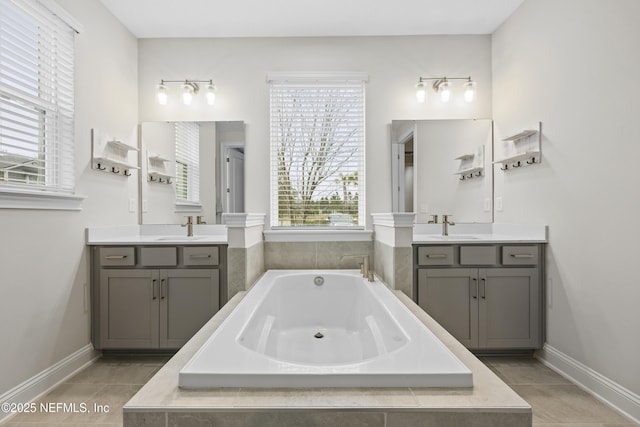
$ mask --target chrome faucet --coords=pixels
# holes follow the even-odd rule
[[[340,258],[340,261],[351,258],[362,258],[362,264],[360,264],[361,269],[360,271],[363,277],[369,281],[373,283],[374,279],[373,271],[369,271],[370,265],[370,260],[368,255],[345,255]]]
[[[193,216],[187,216],[187,222],[184,224],[180,224],[184,227],[187,227],[187,237],[192,237],[193,235]]]
[[[448,226],[451,225],[451,226],[455,225],[455,222],[449,220],[449,217],[452,215],[443,215],[442,228],[442,235],[444,236],[448,236]]]

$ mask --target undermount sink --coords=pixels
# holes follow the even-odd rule
[[[205,238],[208,236],[179,236],[175,235],[177,236],[161,236],[156,238],[155,240],[160,241],[187,241],[200,240]]]

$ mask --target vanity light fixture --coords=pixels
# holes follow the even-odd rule
[[[426,88],[423,82],[421,81],[416,85],[417,89],[416,94],[417,102],[420,103],[424,103],[426,99]]]
[[[207,104],[210,105],[214,105],[216,97],[215,88],[215,86],[210,82],[211,83],[207,84],[206,95]]]
[[[157,90],[157,100],[160,105],[165,105],[167,104],[168,96],[167,92],[168,90],[167,86],[162,82],[158,85]]]
[[[207,105],[214,105],[215,101],[215,87],[213,84],[212,80],[187,80],[161,80],[160,84],[157,87],[157,100],[160,105],[167,105],[168,101],[168,95],[169,89],[167,84],[180,84],[181,96],[182,103],[185,105],[190,105],[194,96],[198,94],[200,88],[198,84],[206,84],[206,88],[205,95]]]
[[[448,103],[450,99],[451,95],[451,81],[450,83],[445,76],[443,79],[435,82],[433,86],[436,92],[440,93],[442,103]]]
[[[426,87],[423,83],[432,79],[434,82],[432,86],[434,91],[440,94],[441,100],[444,103],[448,103],[451,98],[451,84],[450,80],[467,80],[464,84],[464,98],[467,103],[473,102],[475,100],[476,90],[476,82],[471,80],[471,77],[446,77],[429,78],[419,77],[419,81],[417,85],[416,98],[418,103],[424,103],[426,99]]]
[[[198,89],[198,88],[197,84],[189,82],[185,82],[181,87],[182,91],[182,103],[185,105],[190,105],[193,98],[193,95],[197,93]]]
[[[470,77],[469,77],[468,81],[464,83],[463,88],[464,86],[464,98],[467,103],[470,103],[474,101],[476,96],[476,87],[477,85],[475,81],[472,81]]]

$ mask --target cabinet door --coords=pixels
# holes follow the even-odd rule
[[[154,348],[158,346],[158,318],[159,314],[158,293],[158,271],[134,269],[128,270],[114,270],[102,269],[100,273],[99,292],[100,301],[99,306],[100,313],[99,340],[98,348]]]
[[[160,271],[160,348],[179,348],[187,342],[219,309],[219,269],[174,269]]]
[[[477,269],[453,268],[455,269],[418,269],[418,304],[432,317],[450,333],[464,345],[469,348],[474,348],[478,346],[478,286]]]
[[[480,282],[479,291],[479,321],[480,345],[484,348],[490,349],[503,348],[540,348],[540,286],[537,268],[500,268],[498,269],[479,269]]]

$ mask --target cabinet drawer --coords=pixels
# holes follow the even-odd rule
[[[454,260],[453,251],[453,247],[447,246],[424,246],[418,248],[418,265],[452,265]]]
[[[460,246],[460,265],[494,265],[498,263],[498,255],[497,247],[493,246]]]
[[[504,246],[502,249],[502,265],[537,265],[539,258],[539,250],[538,246]]]
[[[135,252],[134,247],[102,247],[100,250],[100,264],[103,266],[131,266],[135,265]]]
[[[177,247],[142,247],[140,250],[140,264],[143,266],[177,266]]]
[[[183,263],[185,266],[198,265],[205,265],[214,266],[219,264],[219,248],[214,246],[210,247],[191,247],[185,246],[182,251],[183,257]]]

